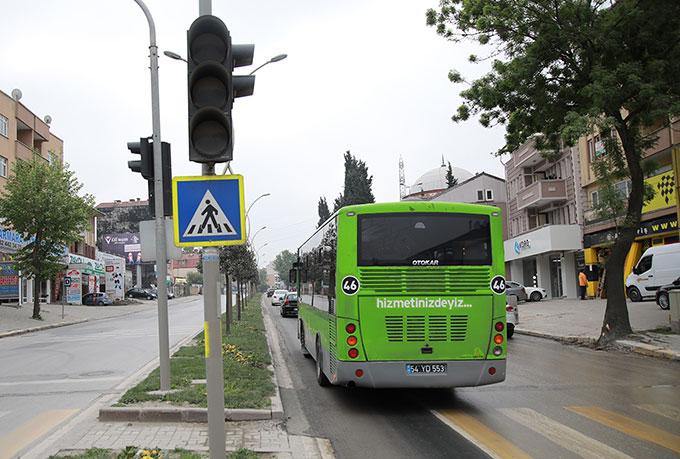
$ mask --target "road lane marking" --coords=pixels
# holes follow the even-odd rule
[[[586,459],[599,459],[604,457],[615,459],[632,459],[631,457],[605,444],[585,435],[538,412],[529,408],[506,408],[500,410],[504,415],[530,429],[540,434],[560,446]]]
[[[436,417],[462,436],[493,458],[498,459],[529,459],[532,457],[500,435],[483,424],[472,416],[455,409],[445,409],[441,410],[430,410]]]
[[[25,385],[34,385],[55,384],[72,383],[95,382],[117,381],[121,379],[121,377],[101,377],[97,378],[91,378],[87,379],[83,378],[71,378],[73,379],[66,378],[62,379],[42,380],[30,380],[7,382],[0,382],[0,387],[8,386]]]
[[[680,408],[674,406],[662,404],[641,404],[639,405],[634,405],[635,407],[649,412],[655,414],[680,422]]]
[[[565,408],[613,429],[617,430],[629,436],[633,437],[659,445],[680,454],[680,436],[674,434],[628,417],[599,407],[591,406],[571,406]]]
[[[0,459],[10,459],[27,446],[50,431],[78,411],[75,409],[63,409],[61,410],[51,410],[43,412],[39,414],[20,426],[15,430],[0,438]]]

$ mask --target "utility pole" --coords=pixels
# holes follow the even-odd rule
[[[169,327],[168,318],[167,287],[166,283],[167,275],[167,261],[166,238],[165,234],[163,178],[160,121],[158,63],[158,52],[156,41],[155,24],[148,8],[142,0],[134,0],[143,11],[149,24],[150,38],[149,52],[150,62],[152,106],[152,130],[154,169],[154,191],[156,242],[157,301],[158,309],[160,380],[160,390],[166,391],[170,389]]]

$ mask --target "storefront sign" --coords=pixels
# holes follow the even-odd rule
[[[19,233],[13,230],[7,229],[0,227],[0,252],[10,253],[14,253],[23,247],[30,242],[23,239]]]
[[[5,299],[13,299],[19,297],[19,278],[18,273],[14,268],[13,264],[8,262],[0,262],[0,298]]]
[[[66,275],[70,280],[70,285],[67,286],[66,297],[67,302],[71,304],[78,304],[82,303],[82,274],[80,270],[74,269],[68,270]]]
[[[512,239],[504,241],[505,262],[553,252],[561,252],[582,250],[582,231],[580,225],[548,225],[540,228]]]
[[[514,247],[515,253],[519,255],[523,250],[526,250],[531,248],[531,243],[530,239],[526,239],[519,241],[515,241]]]
[[[102,237],[102,250],[125,259],[127,264],[138,264],[142,262],[141,253],[141,247],[139,233],[115,233],[113,234],[107,234]]]
[[[677,204],[677,199],[675,189],[675,178],[672,170],[646,179],[645,182],[653,188],[655,193],[653,198],[644,205],[642,211],[643,214],[656,210],[674,206]]]
[[[125,261],[119,258],[117,259],[108,261],[106,265],[106,291],[107,295],[114,299],[123,299],[124,295],[124,283]]]
[[[79,255],[71,254],[69,253],[66,257],[65,262],[70,265],[75,264],[82,266],[77,267],[82,270],[85,274],[100,275],[104,275],[105,273],[104,263],[100,261],[95,260]]]
[[[636,237],[643,237],[656,235],[678,230],[678,221],[676,215],[669,215],[664,217],[641,223],[636,232]],[[584,235],[584,247],[588,248],[599,245],[612,244],[615,240],[617,236],[615,229],[611,229],[604,231]]]

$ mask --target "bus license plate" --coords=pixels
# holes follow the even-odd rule
[[[447,363],[442,363],[440,364],[406,364],[406,370],[407,374],[411,375],[418,374],[447,374]]]

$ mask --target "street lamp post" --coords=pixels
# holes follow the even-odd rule
[[[256,71],[265,66],[271,63],[278,62],[286,58],[287,58],[287,54],[280,54],[278,55],[273,57],[269,60],[259,66],[249,73],[249,75],[253,75]]]
[[[271,195],[270,193],[264,193],[256,198],[250,205],[247,209],[245,214],[247,225],[247,238],[249,238],[250,225],[249,220],[249,212],[255,203],[260,199]]]
[[[250,243],[253,244],[256,237],[261,231],[267,228],[267,226],[264,226],[257,231],[256,232],[250,240]]]
[[[170,390],[169,334],[168,325],[167,290],[166,282],[167,276],[167,260],[163,198],[163,170],[162,165],[159,96],[158,59],[158,50],[156,42],[155,24],[148,8],[142,0],[135,0],[146,16],[149,25],[150,39],[149,49],[151,81],[152,111],[152,129],[154,168],[154,184],[156,247],[157,294],[159,338],[160,384],[160,389],[164,391]]]

